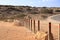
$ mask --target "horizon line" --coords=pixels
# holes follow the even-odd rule
[[[36,7],[60,7],[60,6],[37,6],[25,5],[17,5],[5,4],[0,4],[0,5],[5,6],[5,5],[8,6],[25,6]]]

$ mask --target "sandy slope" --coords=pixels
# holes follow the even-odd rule
[[[0,22],[0,40],[35,40],[34,36],[33,38],[34,34],[24,27],[22,26],[18,26],[20,27],[12,25],[15,23],[4,22]]]

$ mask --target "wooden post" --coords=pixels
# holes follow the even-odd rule
[[[51,34],[51,22],[49,22],[49,34]]]
[[[54,40],[53,33],[52,35],[51,28],[51,22],[49,22],[49,29],[48,34],[49,32],[48,39],[49,40]]]
[[[25,21],[26,23],[26,29],[27,27],[27,20]]]
[[[31,32],[32,30],[32,19],[31,21]]]
[[[51,22],[49,22],[49,26],[48,35],[48,40],[52,40],[53,38],[51,31]]]
[[[48,39],[50,40],[51,30],[51,22],[49,22],[49,26],[48,35]]]
[[[34,21],[34,34],[35,32],[35,19]]]
[[[30,28],[30,18],[29,20],[29,30]]]
[[[38,19],[38,31],[40,31],[40,21]]]
[[[60,25],[59,23],[58,30],[58,40],[60,40]]]

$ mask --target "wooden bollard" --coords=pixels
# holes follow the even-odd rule
[[[27,28],[27,24],[26,19],[24,21],[26,22],[24,23],[26,28]]]
[[[49,22],[49,26],[48,35],[48,40],[52,40],[49,38],[51,38],[50,34],[51,36],[51,22]]]
[[[29,20],[29,30],[30,28],[30,18]]]
[[[54,40],[54,39],[53,35],[51,31],[51,22],[49,22],[49,29],[48,33],[49,31],[48,38],[50,40]]]
[[[60,25],[59,23],[58,30],[58,40],[60,40]]]
[[[35,32],[35,19],[34,21],[34,34]]]
[[[49,34],[51,34],[51,22],[49,22]]]
[[[38,19],[38,31],[40,31],[40,21]]]
[[[31,21],[31,32],[32,30],[32,19]]]

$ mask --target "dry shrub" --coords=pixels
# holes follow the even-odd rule
[[[22,26],[24,25],[20,22],[14,22],[14,25],[17,26]]]
[[[35,36],[36,39],[39,40],[48,40],[48,38],[47,33],[39,31],[38,31]]]

